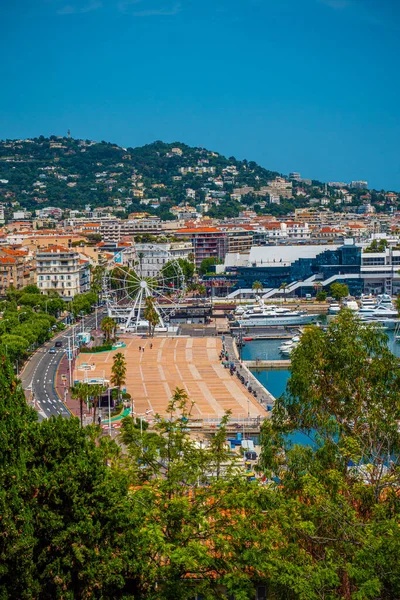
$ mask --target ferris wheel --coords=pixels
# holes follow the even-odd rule
[[[140,257],[134,261],[130,261],[123,265],[116,265],[105,274],[103,285],[103,296],[105,300],[109,316],[113,318],[124,327],[126,331],[142,331],[148,327],[144,314],[150,297],[151,303],[158,315],[159,321],[157,328],[167,329],[170,320],[176,312],[185,295],[185,280],[183,272],[178,260],[174,259],[167,250],[157,250],[157,258]]]

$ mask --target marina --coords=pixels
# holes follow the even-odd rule
[[[273,339],[260,339],[247,343],[242,350],[242,357],[244,362],[260,382],[275,398],[281,395],[285,391],[287,382],[290,376],[290,360],[282,360],[282,356],[279,349],[283,340]],[[393,330],[388,330],[386,333],[388,337],[388,346],[391,352],[396,356],[400,358],[400,335]]]

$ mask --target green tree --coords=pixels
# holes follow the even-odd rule
[[[101,331],[104,333],[106,342],[109,342],[115,334],[117,324],[114,319],[110,317],[106,317],[102,319],[100,326]]]
[[[110,382],[118,388],[118,402],[122,401],[121,400],[121,388],[126,382],[127,363],[124,354],[121,352],[117,352],[113,357],[113,364],[111,370],[111,375]]]
[[[235,562],[238,558],[235,529],[241,519],[242,498],[251,499],[244,478],[235,477],[236,461],[225,445],[228,414],[223,418],[217,435],[210,445],[197,445],[188,432],[187,424],[191,417],[194,403],[189,400],[184,390],[176,388],[167,409],[168,418],[156,417],[155,426],[141,432],[130,417],[125,418],[122,426],[121,439],[130,457],[131,479],[147,483],[136,486],[132,500],[143,521],[148,537],[151,541],[151,554],[144,560],[148,598],[183,600],[204,593],[205,597],[214,598],[224,597],[218,587],[222,584],[232,585],[233,581],[238,582],[240,577],[247,582],[251,581],[252,575],[244,570],[240,576],[233,576]],[[151,555],[157,556],[157,561],[151,560]],[[241,595],[247,599],[253,596]]]
[[[29,294],[37,294],[35,295],[41,294],[40,289],[35,285],[26,285],[21,291],[22,293]]]
[[[316,295],[316,300],[320,302],[324,302],[326,300],[327,296],[327,292],[324,290],[319,290]]]
[[[145,300],[145,306],[143,314],[144,318],[148,321],[149,335],[154,336],[155,327],[160,323],[160,316],[155,307],[154,300],[150,295]]]
[[[303,564],[298,572],[298,589],[304,591],[299,597],[317,597],[323,581],[325,596],[332,598],[397,598],[400,590],[400,574],[391,555],[400,548],[400,536],[398,527],[399,505],[396,499],[400,488],[399,458],[400,454],[400,434],[397,424],[400,417],[400,369],[398,361],[388,349],[386,336],[380,328],[360,323],[350,311],[344,310],[325,332],[316,327],[307,328],[298,346],[291,355],[291,373],[286,392],[275,404],[272,421],[266,421],[263,427],[261,465],[267,477],[279,477],[278,499],[284,513],[292,506],[292,514],[304,521],[294,526],[292,541],[305,554]],[[293,445],[290,436],[299,431],[310,438],[310,444],[305,447]],[[311,561],[318,577],[306,575]],[[378,553],[369,550],[380,547],[382,551]],[[282,564],[282,573],[287,569],[287,564]]]
[[[179,285],[181,277],[179,270],[176,265],[176,261],[178,263],[183,275],[186,282],[190,282],[193,277],[194,273],[194,263],[184,259],[180,258],[175,261],[169,261],[163,266],[161,271],[164,277],[172,283],[176,280],[176,285]]]
[[[263,291],[263,286],[261,282],[259,281],[254,281],[252,285],[252,290],[255,291],[256,294]]]
[[[29,343],[25,337],[18,335],[10,334],[6,334],[1,337],[1,342],[6,350],[8,356],[13,363],[16,361],[25,357],[29,347]]]
[[[92,269],[91,274],[91,291],[95,293],[98,297],[102,291],[103,285],[103,281],[104,275],[106,270],[104,266],[98,265]]]
[[[93,424],[96,424],[96,419],[97,409],[101,396],[107,391],[107,387],[103,384],[90,384],[88,389],[92,404],[93,410]]]
[[[210,267],[220,263],[222,262],[218,259],[214,257],[211,257],[203,259],[200,265],[199,270],[200,275],[204,275],[210,271]]]
[[[281,290],[283,290],[284,296],[284,301],[286,301],[286,290],[288,286],[287,282],[282,282],[279,288]]]
[[[80,420],[81,428],[83,425],[83,405],[85,401],[86,401],[90,394],[90,387],[87,383],[81,382],[76,383],[71,389],[71,398],[79,400],[80,406]]]
[[[330,293],[332,297],[339,301],[343,298],[347,297],[349,294],[349,290],[347,285],[341,283],[335,282],[330,285]]]
[[[92,308],[97,302],[98,298],[96,293],[92,291],[76,295],[70,304],[71,310],[76,318],[81,313],[89,314],[91,312]]]

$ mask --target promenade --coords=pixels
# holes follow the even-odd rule
[[[82,363],[94,364],[94,369],[88,373],[89,377],[101,377],[110,378],[114,355],[119,351],[125,355],[127,362],[126,390],[130,393],[133,399],[135,412],[140,414],[149,409],[164,416],[169,401],[176,387],[184,389],[187,393],[190,400],[195,402],[192,412],[193,419],[213,419],[221,417],[228,408],[232,411],[232,418],[263,417],[268,413],[247,390],[235,376],[231,376],[229,370],[224,368],[218,359],[222,346],[221,339],[216,337],[186,338],[182,337],[143,339],[136,337],[126,337],[120,336],[120,340],[126,343],[127,347],[109,352],[94,354],[82,354],[76,358],[75,378],[83,379],[85,375],[79,368]],[[139,350],[139,346],[144,347],[144,352]]]

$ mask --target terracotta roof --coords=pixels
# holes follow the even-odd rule
[[[0,263],[5,264],[12,264],[16,263],[16,259],[11,257],[0,257]]]
[[[189,233],[187,234],[194,233],[222,233],[220,229],[213,227],[201,227],[197,228],[193,228],[181,229],[176,233],[182,233],[184,234]]]
[[[60,246],[54,245],[52,246],[50,246],[39,251],[41,252],[38,253],[55,253],[66,252],[70,252],[72,251],[68,249]]]
[[[0,251],[11,256],[26,256],[29,254],[28,251],[20,250],[15,250],[10,248],[4,247],[6,248],[1,248]]]

